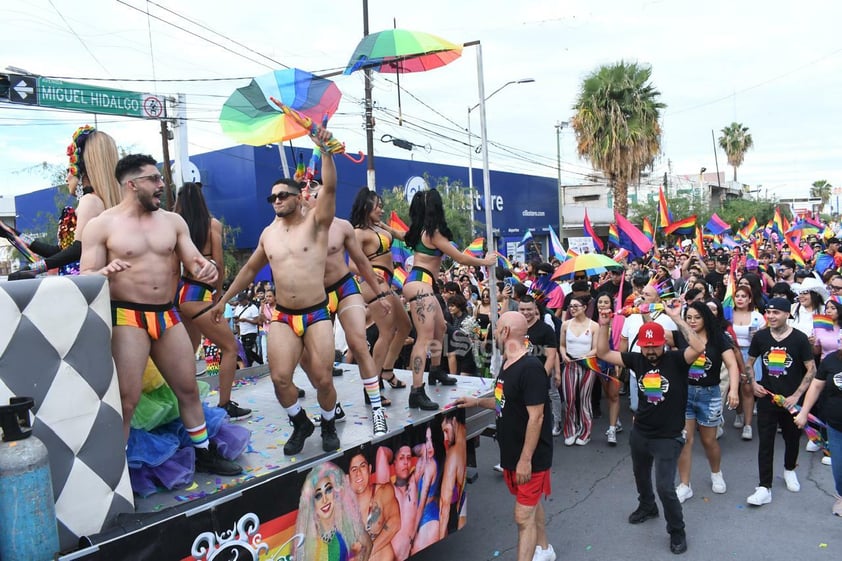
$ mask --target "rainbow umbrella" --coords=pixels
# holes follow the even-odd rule
[[[434,69],[445,65],[460,57],[462,53],[462,46],[428,33],[399,29],[390,29],[365,36],[357,46],[344,71],[346,75],[358,70],[367,68],[384,73],[395,73],[418,72]]]
[[[552,275],[553,279],[571,278],[576,271],[585,271],[588,276],[598,275],[609,270],[622,270],[623,266],[603,254],[587,253],[570,258],[559,266]]]
[[[325,116],[332,116],[337,110],[342,94],[334,82],[294,68],[272,72],[254,78],[247,86],[237,89],[223,105],[219,120],[224,132],[236,141],[250,145],[257,146],[280,142],[307,135],[309,131],[287,115],[275,104],[270,101],[270,96],[317,123],[323,122]]]

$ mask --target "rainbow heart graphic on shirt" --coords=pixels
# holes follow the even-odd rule
[[[769,375],[776,378],[785,375],[787,363],[787,354],[785,348],[772,348],[767,355],[767,366]]]
[[[502,414],[502,410],[505,405],[505,397],[504,392],[503,383],[498,377],[495,387],[494,391],[495,405],[495,409],[496,417],[499,418]]]
[[[647,401],[647,402],[655,404],[663,401],[665,388],[663,383],[664,381],[660,375],[660,371],[656,369],[646,373],[640,381],[640,387]]]
[[[705,376],[706,356],[703,351],[690,366],[689,373],[689,379],[696,381],[700,380]]]

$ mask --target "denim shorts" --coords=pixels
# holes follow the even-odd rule
[[[719,385],[709,386],[700,386],[688,385],[688,397],[685,415],[685,419],[695,419],[698,425],[706,427],[715,427],[719,425],[722,415],[722,399]]]

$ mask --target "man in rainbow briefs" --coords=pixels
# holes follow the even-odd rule
[[[770,503],[772,498],[771,491],[773,475],[774,445],[778,426],[780,426],[785,445],[784,460],[784,478],[788,490],[798,492],[801,487],[794,470],[797,464],[801,431],[796,425],[789,409],[799,401],[811,383],[816,370],[814,358],[809,339],[805,334],[789,325],[791,305],[786,298],[773,298],[767,305],[765,315],[768,327],[758,331],[752,339],[748,354],[748,371],[752,372],[756,360],[761,359],[762,375],[759,381],[751,381],[754,394],[757,398],[758,456],[759,484],[754,493],[746,499],[749,505],[760,506]],[[785,397],[784,407],[779,407],[773,403],[770,394],[779,394]]]
[[[664,509],[670,541],[670,550],[676,554],[685,553],[687,546],[682,508],[674,488],[678,459],[685,441],[683,432],[688,391],[688,375],[690,367],[704,351],[704,343],[681,317],[681,305],[675,300],[665,307],[665,312],[688,341],[689,346],[682,350],[666,351],[665,331],[661,324],[650,321],[640,327],[636,340],[642,352],[619,352],[609,350],[609,327],[612,318],[610,310],[601,310],[599,319],[600,329],[597,345],[597,358],[611,364],[628,367],[638,372],[639,378],[635,388],[638,394],[638,408],[629,440],[635,480],[639,496],[639,507],[627,518],[630,524],[639,524],[659,515],[652,484],[652,468],[654,463],[657,492]]]

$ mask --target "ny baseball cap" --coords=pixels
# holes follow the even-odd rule
[[[665,344],[665,338],[663,326],[655,322],[648,322],[642,325],[638,333],[638,340],[637,342],[640,347],[655,346],[661,346]]]

